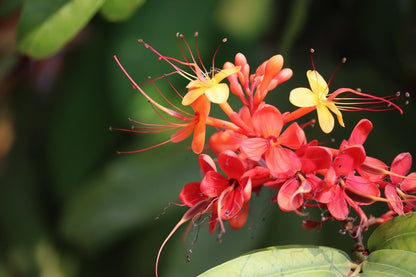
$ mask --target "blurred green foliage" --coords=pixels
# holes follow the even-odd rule
[[[241,51],[246,55],[253,71],[264,60],[277,53],[285,53],[285,66],[294,69],[294,77],[266,98],[283,110],[291,109],[287,99],[290,88],[307,85],[305,71],[311,68],[309,48],[315,48],[315,66],[327,79],[344,55],[349,60],[337,73],[331,84],[333,88],[341,86],[357,87],[378,95],[388,95],[398,90],[414,93],[416,85],[416,6],[412,0],[388,1],[226,1],[157,0],[149,1],[60,0],[24,1],[2,0],[0,6],[0,276],[152,276],[156,254],[162,241],[181,216],[186,208],[171,205],[165,210],[169,202],[178,202],[178,193],[186,182],[201,180],[197,158],[187,147],[186,143],[165,146],[142,153],[117,155],[115,150],[134,150],[155,144],[168,138],[167,134],[145,136],[108,131],[109,126],[129,128],[128,116],[143,121],[152,121],[155,116],[149,104],[131,88],[130,84],[112,59],[115,54],[138,83],[146,82],[149,75],[156,77],[173,70],[137,41],[140,37],[166,55],[181,57],[175,34],[181,31],[191,43],[197,30],[201,55],[208,65],[223,36],[229,38],[215,59],[218,66]],[[254,249],[272,245],[299,244],[325,245],[351,252],[353,246],[351,238],[338,234],[338,222],[327,223],[320,232],[303,230],[300,216],[279,211],[275,203],[270,202],[273,192],[264,191],[260,198],[256,198],[246,227],[239,231],[227,230],[222,243],[217,243],[215,235],[208,234],[205,225],[192,229],[183,249],[180,243],[184,228],[179,230],[165,248],[161,259],[160,272],[162,276],[194,276],[218,264]],[[338,127],[333,135],[323,136],[316,128],[307,131],[308,139],[317,136],[324,141],[335,140],[335,145],[345,138],[359,119],[366,117],[374,121],[374,129],[366,144],[368,154],[389,162],[400,152],[416,153],[413,136],[416,100],[412,96],[403,116],[393,112],[374,114],[346,114],[346,129]],[[183,256],[189,248],[194,250],[189,264]],[[380,205],[372,211],[379,215],[386,207]],[[161,90],[168,90],[168,84],[161,84]]]

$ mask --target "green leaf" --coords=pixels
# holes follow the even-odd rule
[[[368,241],[368,246],[371,251],[382,249],[396,249],[405,250],[409,251],[416,252],[416,213],[409,213],[394,218],[386,222],[380,226],[373,232]]]
[[[126,19],[133,15],[133,14],[137,8],[143,4],[144,4],[145,0],[106,0],[100,11],[101,13],[107,20],[112,21],[121,21]]]
[[[25,54],[38,59],[47,57],[55,53],[59,50],[73,37],[83,28],[102,5],[105,0],[27,0],[24,4],[19,22],[17,28],[17,38],[19,50]]]
[[[247,254],[222,264],[203,273],[199,277],[222,276],[287,276],[337,276],[346,275],[350,272],[352,264],[345,253],[339,250],[322,246],[316,247],[289,246],[285,247],[271,247]]]
[[[374,252],[370,254],[367,260],[363,264],[362,272],[364,272],[359,276],[374,276],[378,277],[389,276],[416,276],[416,253],[411,252],[402,250],[389,249],[387,250],[379,250]]]

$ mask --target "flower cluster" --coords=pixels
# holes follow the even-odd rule
[[[372,111],[403,110],[394,101],[403,96],[396,94],[385,97],[379,97],[349,88],[339,88],[330,93],[329,85],[314,67],[306,73],[310,88],[295,88],[289,92],[289,101],[298,108],[293,111],[282,111],[264,100],[268,93],[291,78],[293,70],[283,67],[284,59],[280,54],[265,60],[252,74],[246,57],[238,52],[233,62],[226,62],[221,70],[213,66],[208,69],[204,66],[199,55],[193,56],[189,43],[178,33],[183,59],[178,59],[164,56],[142,40],[139,41],[173,67],[174,71],[190,81],[184,89],[175,87],[164,77],[179,95],[183,106],[190,106],[189,112],[166,99],[167,107],[157,102],[143,90],[142,85],[138,85],[126,71],[115,56],[116,61],[137,90],[151,103],[165,124],[147,124],[132,120],[136,125],[132,132],[155,132],[177,129],[166,142],[132,152],[140,152],[166,143],[183,141],[192,135],[191,149],[199,156],[199,163],[203,176],[201,180],[186,184],[179,195],[180,201],[189,208],[162,245],[160,252],[166,242],[183,222],[198,220],[203,215],[209,215],[209,230],[212,234],[217,228],[221,234],[225,232],[224,222],[236,230],[246,224],[252,193],[260,193],[262,188],[266,187],[276,192],[274,200],[281,210],[306,215],[305,208],[316,207],[327,212],[327,216],[318,221],[304,220],[305,228],[313,228],[328,219],[347,221],[353,209],[360,220],[354,231],[357,236],[371,224],[362,207],[378,201],[386,202],[390,212],[370,222],[380,223],[396,215],[415,209],[416,205],[416,172],[408,174],[411,167],[411,156],[408,152],[399,154],[389,167],[385,162],[367,155],[364,144],[373,126],[369,120],[363,119],[357,123],[348,139],[343,140],[337,149],[330,147],[314,139],[306,138],[305,129],[316,121],[300,122],[304,116],[316,110],[318,123],[324,133],[330,133],[335,126],[334,114],[341,126],[345,126],[341,111]],[[225,113],[227,120],[214,117],[211,113],[211,104],[217,104]],[[240,100],[242,106],[235,111],[228,102],[230,92]],[[216,131],[206,142],[206,126],[213,126]]]

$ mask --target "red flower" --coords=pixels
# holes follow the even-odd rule
[[[244,204],[248,202],[251,196],[252,186],[250,177],[243,175],[246,171],[243,163],[233,151],[223,151],[218,156],[218,162],[220,167],[227,177],[225,177],[216,171],[210,171],[205,174],[200,186],[201,192],[205,195],[212,198],[216,202],[213,208],[217,213],[221,226],[222,233],[225,231],[222,220],[228,220],[238,216],[238,214],[243,212],[246,213],[246,209],[243,209]],[[246,216],[243,223],[231,221],[230,223],[231,227],[240,227],[245,223]],[[233,223],[237,223],[234,226]]]
[[[279,110],[273,106],[269,105],[264,105],[253,114],[252,121],[254,129],[260,137],[245,139],[240,145],[243,152],[252,160],[259,161],[264,156],[266,164],[273,176],[274,175],[278,175],[297,167],[299,160],[295,153],[287,148],[297,149],[307,141],[304,133],[297,123],[292,124],[282,132],[283,124],[284,126],[283,118]]]
[[[412,160],[411,154],[406,152],[407,153],[402,153],[396,156],[391,165],[390,170],[390,180],[384,188],[385,196],[387,198],[389,207],[398,214],[404,214],[404,209],[403,204],[401,198],[405,199],[410,206],[410,209],[416,207],[416,198],[406,193],[416,193],[416,172],[413,172],[407,175],[411,168]]]

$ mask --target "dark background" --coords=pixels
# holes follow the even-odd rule
[[[400,152],[416,153],[414,142],[416,69],[416,7],[414,1],[270,1],[229,0],[225,1],[155,0],[145,2],[131,18],[121,23],[110,23],[98,15],[60,52],[47,59],[36,61],[15,53],[2,54],[0,111],[0,276],[152,276],[157,252],[161,243],[186,209],[172,205],[165,210],[169,202],[179,202],[178,193],[187,182],[201,180],[196,156],[187,148],[189,141],[175,145],[171,144],[142,153],[117,155],[115,151],[140,149],[167,139],[169,134],[143,135],[109,131],[109,126],[129,128],[128,116],[148,123],[157,117],[144,98],[134,91],[112,58],[116,54],[129,72],[140,83],[146,81],[148,76],[157,77],[172,70],[136,40],[142,38],[165,55],[181,57],[175,33],[181,32],[193,46],[193,32],[199,31],[199,47],[206,65],[211,63],[212,55],[223,37],[229,38],[215,59],[218,67],[239,52],[245,53],[253,72],[261,62],[280,52],[285,56],[285,66],[293,69],[294,77],[265,99],[283,111],[294,109],[287,100],[291,88],[307,86],[306,71],[311,68],[309,48],[315,48],[314,62],[317,69],[327,80],[344,56],[348,61],[337,72],[329,88],[352,87],[380,96],[409,91],[412,95],[403,115],[395,111],[380,113],[344,113],[346,129],[337,125],[332,135],[324,135],[316,128],[307,130],[308,139],[318,138],[336,147],[361,118],[368,118],[374,122],[374,129],[365,145],[368,154],[389,163]],[[327,222],[320,232],[303,230],[301,223],[303,218],[295,214],[280,211],[275,203],[270,202],[273,192],[265,190],[260,197],[254,197],[249,220],[243,229],[236,231],[228,229],[221,244],[217,242],[217,236],[208,234],[206,224],[191,230],[183,248],[181,242],[185,227],[181,228],[168,243],[162,255],[160,267],[161,276],[193,276],[218,264],[254,249],[275,245],[298,244],[324,245],[342,249],[351,255],[353,239],[339,233],[340,225],[336,222]],[[13,27],[5,27],[4,22],[19,16],[2,12],[2,40]],[[383,203],[368,211],[380,216],[387,208]],[[185,253],[192,247],[191,263],[186,262]],[[4,69],[9,59],[13,66]],[[162,213],[159,220],[153,220]]]

